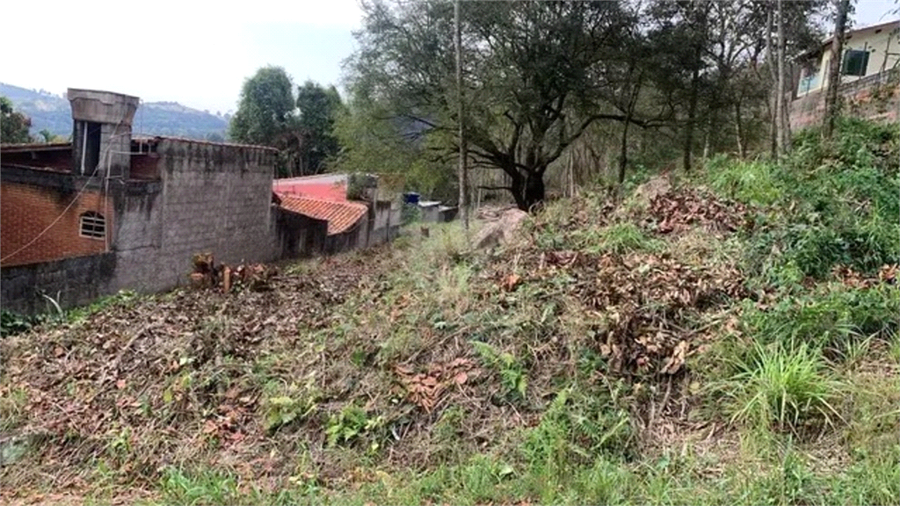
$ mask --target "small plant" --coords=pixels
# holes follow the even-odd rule
[[[600,249],[603,251],[614,253],[619,255],[635,251],[645,251],[652,252],[660,249],[661,243],[647,235],[644,231],[632,222],[624,222],[612,225],[603,230],[600,235]]]
[[[309,384],[304,389],[291,384],[284,395],[270,397],[266,403],[266,431],[270,433],[275,431],[296,421],[301,421],[307,418],[317,410],[318,392]]]
[[[329,446],[335,446],[342,443],[348,443],[359,437],[365,433],[374,431],[384,426],[385,420],[381,415],[374,418],[370,418],[366,411],[356,405],[352,404],[343,408],[339,413],[330,416],[326,429],[327,442]],[[378,444],[374,444],[376,450]]]
[[[780,430],[798,429],[802,423],[818,418],[830,422],[837,414],[831,403],[838,390],[838,384],[830,379],[820,353],[803,343],[795,346],[785,346],[780,341],[767,346],[756,343],[748,357],[735,361],[734,365],[738,370],[724,386],[724,391],[732,400],[732,422],[742,422],[764,428],[776,427]]]
[[[0,312],[0,337],[4,337],[24,332],[30,329],[34,323],[34,319],[14,313],[5,309]]]
[[[506,394],[514,397],[523,398],[525,397],[527,385],[527,378],[523,368],[519,361],[512,354],[504,352],[502,354],[489,344],[473,340],[472,345],[484,364],[489,367],[496,370],[500,376],[501,384],[506,391]]]
[[[163,472],[160,482],[160,487],[168,504],[212,505],[233,503],[235,498],[238,494],[237,482],[234,478],[222,472],[211,470],[204,470],[193,473],[186,473],[180,469],[172,467],[166,467]]]

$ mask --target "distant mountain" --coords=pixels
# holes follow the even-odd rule
[[[136,112],[133,123],[134,134],[163,135],[202,139],[223,140],[231,115],[218,115],[190,108],[174,102],[148,102],[142,104]],[[72,132],[72,121],[70,104],[64,95],[56,95],[44,90],[31,90],[6,84],[0,82],[0,96],[8,97],[16,109],[32,119],[31,134],[35,136],[45,128],[55,135],[70,136]]]

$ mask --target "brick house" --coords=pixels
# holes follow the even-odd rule
[[[114,93],[72,89],[68,91],[73,117],[73,142],[60,144],[3,145],[0,151],[0,262],[3,308],[31,314],[47,308],[46,294],[65,307],[88,303],[99,296],[123,289],[151,292],[168,289],[186,282],[192,254],[212,251],[217,260],[229,263],[262,262],[314,253],[316,247],[323,247],[328,222],[286,211],[273,204],[273,179],[276,150],[267,147],[216,143],[167,137],[133,138],[131,126],[139,98]]]

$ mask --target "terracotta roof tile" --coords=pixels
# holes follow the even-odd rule
[[[329,174],[325,175],[311,176],[293,178],[277,179],[273,180],[273,187],[276,192],[280,194],[286,194],[300,196],[332,201],[346,201],[347,187],[347,179],[345,175],[336,175]]]
[[[286,210],[323,220],[328,221],[328,235],[340,234],[349,230],[365,216],[368,210],[367,205],[357,202],[343,201],[337,202],[278,193],[278,197],[281,199],[280,207]]]

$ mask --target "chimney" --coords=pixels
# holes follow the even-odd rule
[[[74,122],[73,135],[74,173],[90,176],[125,178],[129,177],[132,124],[134,115],[139,103],[138,97],[102,91],[75,89],[69,88],[66,96],[70,102]]]

